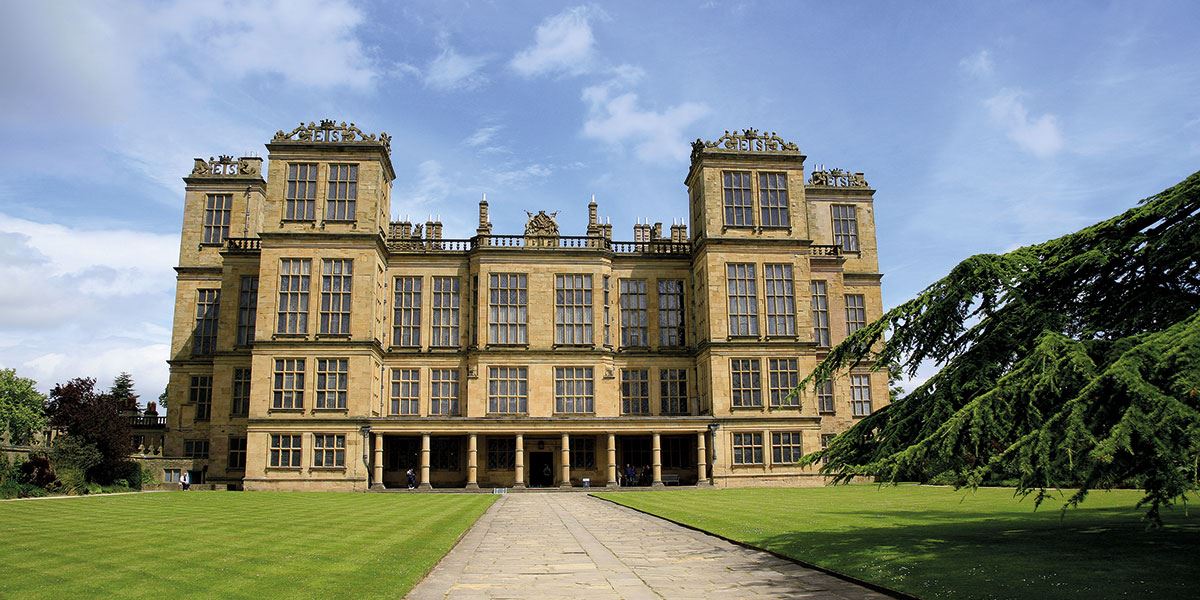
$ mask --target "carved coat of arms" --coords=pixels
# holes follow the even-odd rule
[[[526,210],[528,219],[525,229],[524,236],[558,236],[559,232],[558,225],[556,221],[557,211],[548,214],[544,211],[539,211],[535,214]]]

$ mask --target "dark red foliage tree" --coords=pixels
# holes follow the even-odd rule
[[[53,387],[47,409],[51,426],[94,446],[100,451],[102,458],[100,463],[87,471],[88,480],[107,483],[126,470],[131,449],[131,432],[128,418],[120,413],[125,406],[124,399],[116,399],[111,394],[95,392],[95,380],[91,378],[77,378]]]

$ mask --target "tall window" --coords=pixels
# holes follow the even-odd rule
[[[694,439],[690,436],[662,436],[661,441],[661,455],[662,467],[668,469],[690,469],[696,467],[696,453]]]
[[[737,407],[762,407],[760,363],[759,359],[735,359],[730,360],[732,406]]]
[[[592,367],[555,367],[555,413],[594,413],[594,384]]]
[[[232,194],[207,194],[202,235],[202,244],[222,244],[229,236],[232,199]]]
[[[393,344],[397,346],[410,347],[420,347],[421,298],[423,278],[418,276],[395,277],[394,287]]]
[[[837,434],[821,434],[820,439],[821,449],[822,451],[827,450],[829,446],[832,442],[836,435]],[[822,463],[825,464],[829,462],[829,458],[826,456],[822,458]]]
[[[528,394],[527,367],[489,367],[488,412],[495,414],[522,414],[527,412],[527,400]]]
[[[419,369],[391,369],[391,413],[395,415],[419,415]]]
[[[515,438],[499,438],[489,437],[487,441],[487,468],[490,470],[506,470],[515,468]]]
[[[220,289],[199,289],[197,293],[195,326],[193,338],[193,354],[198,355],[210,355],[215,351],[218,321]]]
[[[773,432],[772,437],[773,461],[776,464],[786,464],[795,463],[799,461],[803,454],[802,449],[801,436],[801,432]]]
[[[725,215],[725,226],[754,226],[754,219],[752,206],[751,173],[747,171],[725,171],[723,175],[724,209]]]
[[[281,259],[277,332],[285,334],[307,334],[308,303],[310,285],[311,259]]]
[[[593,469],[596,465],[596,442],[595,438],[587,437],[573,437],[570,441],[570,464],[572,469]]]
[[[787,173],[759,173],[759,202],[761,218],[762,227],[790,227],[787,177]]]
[[[190,382],[189,397],[190,401],[195,407],[195,421],[209,421],[211,416],[212,392],[212,376],[192,376]]]
[[[689,410],[687,394],[688,390],[687,383],[687,369],[660,369],[660,391],[661,413],[668,415],[676,415],[687,414]]]
[[[685,342],[684,315],[684,293],[682,280],[667,279],[658,281],[658,306],[660,342],[660,346],[667,347],[676,347],[683,346]]]
[[[835,406],[832,380],[825,380],[818,383],[816,388],[818,412],[824,414],[835,414],[836,410]]]
[[[852,413],[853,416],[866,416],[872,413],[872,403],[870,383],[870,378],[866,375],[851,375],[851,383],[850,387],[851,391]]]
[[[489,275],[489,343],[500,345],[519,345],[527,343],[527,275],[518,273],[494,273]]]
[[[329,169],[328,192],[324,218],[328,221],[353,221],[355,217],[355,208],[357,192],[357,182],[358,166],[351,164],[330,164]]]
[[[228,453],[227,468],[230,470],[244,470],[246,463],[246,437],[230,437],[228,440]]]
[[[304,405],[303,400],[304,393],[305,359],[276,359],[274,372],[273,409],[302,409]]]
[[[317,183],[317,164],[288,164],[287,184],[285,203],[284,220],[315,220],[315,203]]]
[[[352,293],[353,263],[352,259],[327,259],[323,260],[319,333],[343,335],[350,333],[350,318]]]
[[[621,374],[621,387],[622,413],[633,415],[649,415],[649,371],[645,369],[622,369]]]
[[[843,251],[854,252],[859,251],[858,233],[856,211],[856,207],[852,205],[835,205],[831,207],[834,238],[834,243],[841,247]]]
[[[256,320],[257,300],[259,278],[255,276],[242,276],[240,280],[237,331],[237,345],[242,346],[251,344],[254,340]]]
[[[799,406],[799,395],[791,393],[798,385],[798,360],[793,358],[783,359],[768,359],[770,405],[777,407],[792,407]]]
[[[340,358],[336,359],[317,359],[316,404],[315,409],[347,409],[348,373],[348,359]]]
[[[186,458],[205,459],[209,457],[210,444],[208,439],[192,439],[184,441],[184,455]]]
[[[269,454],[269,466],[277,468],[299,468],[301,464],[301,436],[296,434],[273,434],[270,441]]]
[[[767,334],[774,336],[795,336],[796,330],[793,266],[789,264],[764,264]]]
[[[591,345],[593,338],[593,321],[592,302],[593,298],[592,275],[586,274],[555,275],[555,343],[562,345]]]
[[[762,433],[734,433],[732,446],[733,448],[733,464],[738,465],[763,464]]]
[[[251,368],[235,368],[233,372],[231,390],[231,403],[230,414],[234,417],[248,417],[251,388]]]
[[[345,435],[335,434],[314,434],[313,462],[312,466],[318,468],[336,468],[345,466],[345,445],[346,439]]]
[[[455,369],[430,369],[430,415],[439,415],[456,416],[460,414],[459,403],[459,371]]]
[[[727,267],[727,288],[728,296],[729,336],[753,336],[758,334],[758,326],[755,265],[751,263],[729,263]]]
[[[863,295],[859,294],[845,294],[847,333],[852,333],[860,329],[866,325],[865,300]]]
[[[460,343],[460,304],[459,277],[433,277],[433,284],[431,334],[431,347],[457,347]]]
[[[645,347],[649,345],[648,334],[648,311],[646,281],[641,279],[619,279],[619,294],[621,325],[621,346],[626,347]]]
[[[815,342],[818,347],[830,347],[830,333],[827,288],[825,281],[813,280],[811,284],[811,301]]]
[[[610,324],[610,276],[606,275],[603,278],[603,344],[607,347],[611,345]]]

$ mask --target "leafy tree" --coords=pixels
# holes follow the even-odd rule
[[[165,412],[168,408],[168,391],[165,387],[163,391],[158,398],[158,404]]]
[[[990,479],[1015,478],[1020,493],[1035,493],[1039,505],[1056,486],[1077,486],[1064,507],[1078,505],[1090,490],[1135,485],[1146,490],[1141,502],[1152,524],[1160,524],[1160,509],[1196,490],[1200,477],[1200,179],[1199,172],[1120,215],[1063,237],[1000,254],[975,255],[961,262],[948,275],[846,339],[801,384],[809,385],[861,361],[900,365],[912,376],[925,359],[941,365],[939,372],[904,397],[857,423],[823,451],[804,457],[807,464],[828,460],[822,471],[843,482],[857,475],[872,475],[889,482],[950,472],[957,486],[975,486]]]
[[[101,463],[103,457],[95,445],[86,442],[76,436],[70,435],[62,435],[57,437],[52,445],[50,456],[55,468],[60,471],[66,468],[73,468],[85,473]]]
[[[46,397],[35,389],[36,384],[34,380],[17,376],[14,369],[0,369],[0,437],[6,433],[13,444],[23,444],[29,442],[34,434],[42,430],[46,425],[45,404]]]
[[[48,410],[51,425],[64,431],[71,436],[77,436],[81,442],[94,445],[101,455],[101,462],[87,471],[89,479],[105,483],[110,482],[116,473],[121,472],[131,451],[131,433],[128,417],[121,415],[124,400],[118,400],[106,393],[96,393],[94,378],[75,378],[66,383],[56,385],[51,392]]]
[[[123,371],[115,378],[109,393],[120,406],[122,410],[129,411],[139,411],[138,395],[134,393],[134,385],[132,375]]]

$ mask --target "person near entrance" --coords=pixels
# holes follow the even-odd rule
[[[416,485],[416,478],[414,469],[410,467],[407,469],[406,474],[408,489],[414,489]]]
[[[551,467],[549,463],[545,463],[542,474],[544,481],[548,482],[547,485],[553,481],[553,475]]]
[[[635,468],[631,464],[627,463],[625,466],[625,474],[624,485],[628,487],[636,484],[635,475]]]
[[[190,488],[190,476],[189,471],[183,470],[180,476],[179,482],[180,482],[183,491],[188,491]]]

